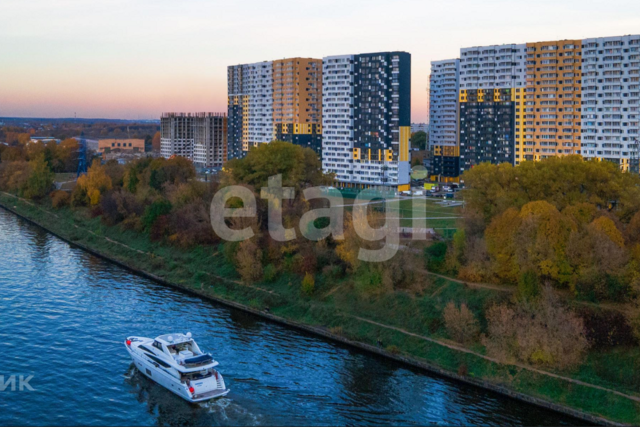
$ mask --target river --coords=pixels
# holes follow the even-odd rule
[[[52,235],[0,208],[0,373],[7,381],[10,375],[34,376],[28,383],[33,390],[0,391],[0,425],[406,425],[444,424],[451,425],[564,425],[581,424],[578,420],[513,400],[494,393],[431,375],[361,351],[292,329],[167,288],[71,246]],[[142,376],[134,369],[123,345],[124,338],[129,335],[154,337],[164,333],[190,331],[202,349],[211,352],[220,363],[219,369],[231,391],[227,397],[201,405],[191,405]]]

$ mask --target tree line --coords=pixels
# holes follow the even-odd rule
[[[303,237],[300,219],[309,210],[327,206],[321,199],[308,200],[302,195],[305,188],[331,184],[333,176],[323,173],[320,160],[313,150],[284,142],[275,141],[252,148],[245,158],[230,160],[217,180],[206,182],[197,180],[193,163],[185,158],[142,158],[124,165],[95,159],[71,192],[52,189],[53,171],[66,164],[64,150],[74,151],[68,144],[35,146],[25,145],[0,148],[0,189],[50,204],[55,209],[85,210],[107,225],[121,227],[147,236],[153,241],[188,250],[204,246],[223,254],[244,282],[267,285],[288,276],[302,297],[314,296],[319,285],[349,282],[349,289],[362,298],[383,298],[394,293],[422,299],[433,281],[422,269],[453,275],[468,281],[497,283],[517,288],[516,296],[510,303],[471,309],[466,304],[453,301],[442,310],[442,324],[449,338],[468,346],[482,345],[489,354],[505,359],[566,368],[579,364],[592,341],[588,340],[585,320],[558,300],[558,290],[579,299],[633,303],[638,300],[640,269],[640,178],[620,171],[613,163],[585,161],[577,157],[556,158],[517,166],[482,164],[469,171],[463,176],[465,205],[459,229],[451,241],[438,242],[426,248],[424,259],[409,251],[401,251],[389,261],[377,263],[359,261],[359,248],[378,249],[384,242],[367,240],[357,233],[358,221],[367,221],[372,228],[384,225],[384,216],[370,207],[366,219],[344,214],[343,239],[331,236],[317,242]],[[257,202],[257,216],[227,218],[227,225],[234,229],[252,228],[253,238],[240,242],[224,241],[213,232],[210,215],[211,203],[219,189],[234,184],[250,190]],[[272,238],[268,228],[268,202],[260,193],[273,175],[282,175],[282,187],[294,187],[294,198],[281,200],[283,227],[295,229],[296,237],[283,243]],[[319,229],[327,225],[329,219],[321,216],[312,223]],[[240,198],[230,198],[226,207],[243,207]],[[640,315],[628,320],[640,333]]]

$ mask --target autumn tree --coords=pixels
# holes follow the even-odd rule
[[[261,262],[262,252],[253,238],[240,242],[236,256],[236,263],[238,272],[245,283],[252,283],[261,279],[263,275],[263,270]]]
[[[169,159],[157,158],[152,160],[148,169],[148,185],[152,188],[158,190],[162,190],[165,184],[175,184],[184,183],[195,177],[195,169],[191,161],[181,156],[177,156]]]
[[[22,190],[26,185],[28,179],[31,174],[31,163],[24,161],[14,161],[10,162],[6,162],[0,163],[0,190],[16,193]]]
[[[156,132],[153,137],[152,140],[152,148],[154,152],[159,153],[161,149],[161,136],[160,132]]]
[[[480,329],[477,321],[474,315],[468,308],[466,304],[462,303],[459,308],[458,308],[454,302],[449,302],[446,306],[443,313],[443,319],[448,333],[451,338],[456,341],[465,344],[471,342],[478,336]]]
[[[551,157],[540,162],[524,162],[515,167],[506,163],[498,165],[486,163],[481,164],[465,172],[463,176],[466,188],[464,194],[467,209],[480,212],[488,225],[492,218],[511,207],[520,208],[529,202],[543,200],[551,204],[561,211],[568,206],[583,203],[589,203],[600,209],[615,210],[617,216],[627,221],[640,209],[640,176],[622,172],[617,165],[605,161],[585,160],[579,156]]]
[[[62,172],[75,172],[77,169],[78,154],[79,148],[79,144],[77,140],[73,138],[67,138],[60,142],[58,146],[57,153],[57,157],[58,161],[62,163],[63,167]]]
[[[267,144],[261,144],[256,147],[252,147],[249,152],[244,158],[230,160],[225,167],[229,171],[225,178],[226,183],[233,184],[241,183],[249,185],[258,190],[267,186],[269,177],[281,174],[283,187],[292,187],[296,189],[296,193],[303,187],[323,185],[329,183],[331,178],[323,173],[321,162],[316,153],[311,149],[302,147],[291,143],[279,141],[274,141]]]
[[[112,189],[112,183],[110,178],[107,174],[105,168],[101,163],[99,159],[95,159],[85,175],[80,176],[77,181],[76,191],[82,191],[85,199],[91,206],[99,205],[102,194]]]
[[[30,172],[22,191],[23,196],[32,199],[39,199],[47,195],[53,187],[53,181],[54,175],[44,158],[44,154],[40,154],[37,158],[29,162]]]
[[[545,365],[563,368],[569,368],[580,364],[589,345],[586,338],[584,325],[581,319],[563,306],[551,289],[546,287],[538,300],[521,300],[515,305],[496,305],[487,310],[488,334],[483,341],[490,355],[506,361],[515,361],[538,365]]]

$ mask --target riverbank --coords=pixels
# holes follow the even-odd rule
[[[437,331],[427,337],[422,331],[435,329],[422,312],[429,310],[404,294],[382,301],[354,301],[346,290],[349,284],[341,284],[345,288],[317,289],[315,298],[303,298],[293,289],[287,276],[273,283],[248,286],[239,282],[233,269],[215,248],[201,248],[186,252],[175,248],[151,243],[146,237],[115,227],[104,227],[98,218],[90,218],[86,212],[65,210],[56,211],[2,193],[0,205],[75,245],[161,283],[294,327],[370,351],[464,382],[496,391],[506,395],[565,413],[593,423],[639,423],[640,399],[625,389],[621,391],[552,373],[521,366],[500,364],[483,355],[479,349],[464,349],[438,336]],[[505,297],[486,289],[467,289],[464,285],[451,283],[441,277],[433,285],[440,292],[433,298],[434,304],[461,297],[468,301],[483,303]],[[382,349],[376,346],[379,341],[383,342]]]

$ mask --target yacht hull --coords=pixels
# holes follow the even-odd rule
[[[225,387],[223,377],[218,374],[218,378],[210,378],[192,383],[195,393],[192,394],[187,386],[178,379],[171,371],[147,359],[147,358],[135,351],[129,346],[124,344],[135,366],[142,374],[190,403],[196,403],[218,398],[227,395],[230,390]]]

